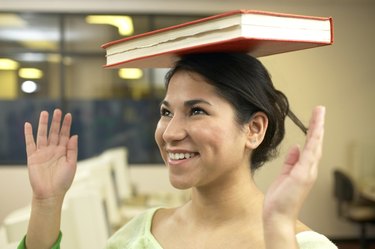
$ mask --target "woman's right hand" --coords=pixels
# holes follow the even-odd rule
[[[66,114],[61,125],[62,114],[61,110],[56,109],[53,114],[51,125],[48,134],[48,112],[42,111],[40,115],[38,129],[36,139],[36,143],[33,136],[32,127],[30,123],[25,123],[24,131],[25,135],[27,159],[29,178],[33,192],[33,200],[43,202],[53,200],[59,200],[61,203],[72,182],[75,174],[77,162],[78,142],[78,136],[74,136],[70,137],[70,129],[72,121],[72,114]]]
[[[70,130],[72,119],[71,114],[66,114],[61,126],[62,112],[57,109],[54,112],[50,128],[48,133],[48,112],[44,111],[40,114],[38,130],[35,143],[33,135],[31,123],[26,123],[24,128],[26,145],[27,159],[29,178],[33,193],[32,206],[27,234],[24,247],[31,249],[47,249],[52,247],[56,242],[59,236],[62,206],[65,195],[72,183],[76,170],[77,160],[78,136],[70,136]]]

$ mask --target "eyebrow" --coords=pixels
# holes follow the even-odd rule
[[[189,107],[191,107],[197,104],[201,104],[204,103],[202,104],[213,105],[207,101],[203,99],[191,99],[193,100],[189,100],[184,102],[184,106]],[[163,105],[168,106],[166,107],[170,107],[170,103],[168,101],[164,100],[162,102],[161,100],[160,106]]]

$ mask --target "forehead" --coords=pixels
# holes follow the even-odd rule
[[[171,78],[169,82],[166,94],[165,99],[182,98],[180,97],[198,98],[207,96],[219,98],[215,87],[211,84],[209,84],[205,78],[197,73],[185,71],[177,71]]]

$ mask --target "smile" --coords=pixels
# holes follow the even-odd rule
[[[193,157],[197,154],[193,153],[168,153],[169,158],[172,160],[179,160],[188,159]]]

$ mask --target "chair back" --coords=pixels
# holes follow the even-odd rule
[[[348,204],[354,200],[355,192],[355,188],[354,184],[349,176],[344,172],[341,170],[338,169],[334,170],[334,195],[338,203],[338,212],[339,216],[343,216],[344,209]]]

